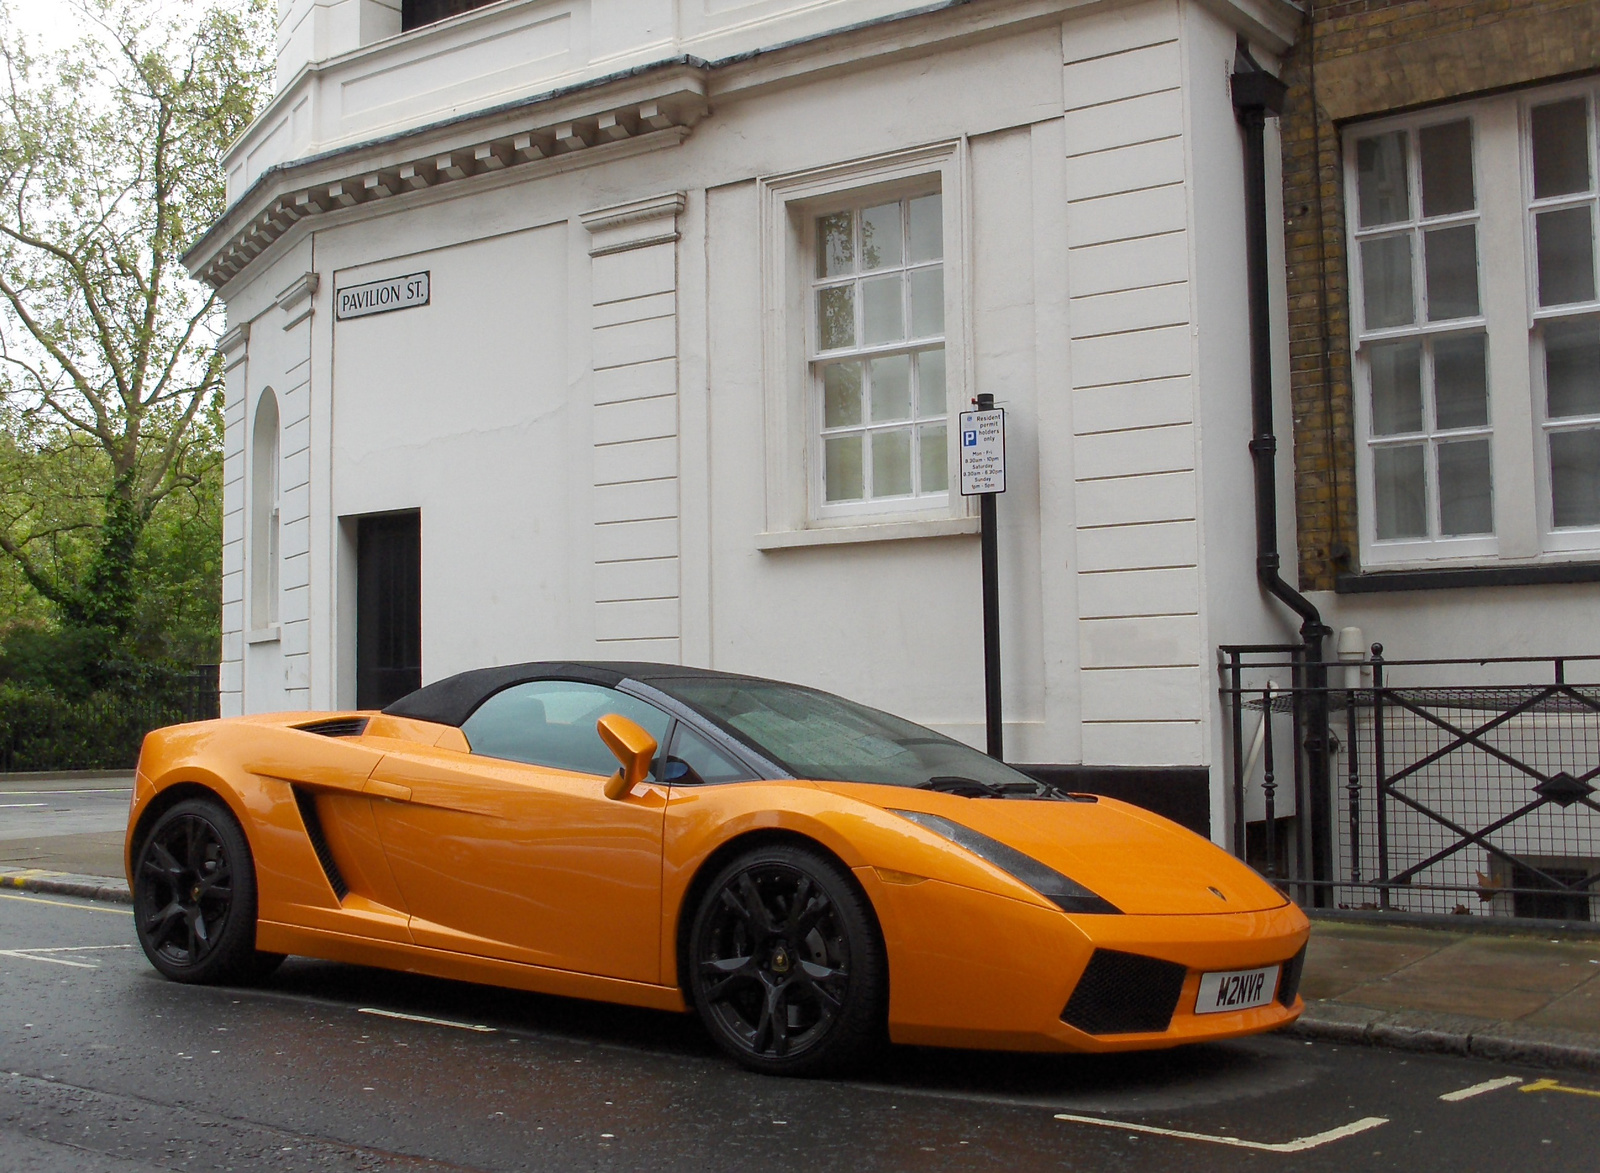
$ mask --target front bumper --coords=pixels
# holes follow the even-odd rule
[[[1153,1049],[1260,1033],[1291,1023],[1304,1008],[1297,996],[1253,1009],[1201,1015],[1194,1012],[1202,974],[1288,964],[1300,953],[1309,936],[1309,921],[1292,903],[1261,912],[1163,916],[1104,915],[1072,916],[1048,907],[938,881],[895,882],[869,867],[856,872],[878,912],[888,954],[890,973],[889,1034],[898,1043],[1008,1050],[1102,1052]],[[1175,1004],[1169,990],[1162,996],[1173,1009],[1164,1029],[1092,1034],[1062,1018],[1097,949],[1167,963],[1150,969],[1183,968]],[[1068,1016],[1093,1027],[1094,1018],[1080,1013]],[[1138,966],[1123,971],[1128,981],[1138,981]]]

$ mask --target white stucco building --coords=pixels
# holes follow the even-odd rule
[[[1269,72],[1294,35],[1300,12],[1284,0],[1001,0],[924,4],[886,0],[505,0],[443,19],[391,0],[281,0],[278,94],[228,156],[230,210],[188,258],[228,302],[223,712],[366,705],[468,667],[557,657],[683,661],[821,685],[983,744],[977,505],[953,491],[955,414],[982,390],[1008,409],[1009,490],[999,503],[1007,758],[1083,768],[1106,785],[1139,784],[1222,831],[1223,756],[1215,646],[1293,639],[1298,621],[1257,589],[1251,475],[1243,140],[1229,92],[1242,41]],[[1272,124],[1268,125],[1269,239],[1281,246]]]

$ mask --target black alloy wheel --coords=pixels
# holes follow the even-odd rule
[[[134,910],[136,930],[141,947],[155,968],[172,980],[195,983],[244,983],[266,976],[283,960],[282,955],[261,953],[254,949],[257,903],[253,861],[244,833],[230,812],[218,801],[190,798],[163,813],[139,846],[134,869]]]
[[[691,998],[717,1044],[745,1066],[768,1074],[812,1075],[847,1067],[875,1046],[884,1036],[887,968],[876,922],[864,897],[840,867],[816,851],[781,844],[748,852],[726,865],[707,887],[691,928],[688,962]]]

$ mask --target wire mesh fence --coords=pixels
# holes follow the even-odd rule
[[[1600,919],[1600,804],[1595,801],[1600,772],[1600,658],[1385,661],[1377,644],[1370,659],[1310,665],[1292,647],[1221,648],[1223,691],[1233,743],[1233,792],[1230,812],[1235,851],[1310,904],[1419,913],[1583,920]],[[1315,851],[1319,823],[1325,851]]]

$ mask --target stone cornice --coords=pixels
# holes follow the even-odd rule
[[[708,111],[700,64],[679,61],[642,73],[632,73],[607,85],[585,85],[572,92],[542,95],[504,107],[270,168],[182,260],[194,275],[219,288],[239,275],[247,265],[302,220],[418,191],[509,170],[562,170],[587,162],[583,153],[594,150],[596,163],[610,153],[596,148],[633,142],[675,146]]]
[[[580,221],[591,234],[590,256],[598,256],[678,239],[676,219],[686,205],[685,193],[675,192],[645,198],[580,214]]]

